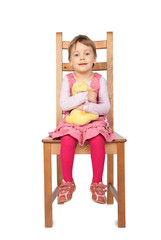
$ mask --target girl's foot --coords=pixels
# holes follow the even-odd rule
[[[73,192],[75,191],[76,187],[74,181],[70,182],[65,182],[63,179],[62,182],[59,187],[58,190],[59,191],[58,198],[58,204],[60,204],[68,201],[71,200]]]
[[[97,183],[93,183],[92,181],[90,188],[91,193],[92,191],[92,198],[94,202],[95,200],[95,202],[104,204],[106,203],[106,199],[105,192],[107,192],[107,186],[102,183],[103,182]]]

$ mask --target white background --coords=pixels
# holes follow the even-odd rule
[[[73,1],[40,1],[33,0],[23,1],[6,1],[0,2],[0,101],[1,105],[0,142],[0,235],[1,239],[55,239],[109,239],[140,239],[148,237],[157,239],[161,239],[160,226],[161,202],[160,187],[160,129],[160,103],[161,99],[160,94],[161,36],[160,23],[161,19],[159,1],[155,0],[151,1],[114,1]],[[128,139],[126,146],[126,216],[127,226],[124,230],[117,228],[117,204],[111,205],[100,205],[93,202],[89,190],[92,174],[90,155],[76,155],[74,166],[74,177],[77,187],[72,200],[64,205],[53,204],[53,229],[44,229],[44,196],[43,167],[43,146],[41,140],[48,135],[48,132],[55,129],[55,108],[56,44],[56,32],[63,32],[63,40],[70,40],[78,34],[86,34],[93,40],[105,40],[107,31],[114,31],[114,122],[115,130]],[[53,155],[53,189],[55,185],[55,159]],[[106,167],[105,165],[104,178],[106,184]],[[103,52],[98,58],[104,57]],[[116,158],[114,163],[116,171]],[[115,185],[117,185],[115,174]]]

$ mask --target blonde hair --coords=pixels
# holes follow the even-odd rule
[[[71,51],[73,46],[76,45],[77,42],[79,42],[87,46],[91,46],[95,57],[97,57],[96,48],[95,44],[94,43],[90,38],[85,35],[79,35],[75,37],[74,38],[70,43],[68,49],[68,58],[70,61],[71,55]]]

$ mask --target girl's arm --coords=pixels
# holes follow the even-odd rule
[[[98,104],[90,102],[86,102],[84,106],[83,105],[83,109],[85,112],[89,112],[100,115],[105,115],[109,112],[110,108],[110,104],[109,99],[107,88],[107,81],[102,77],[100,78],[100,82],[99,97]]]
[[[88,96],[88,91],[86,92],[81,92],[77,94],[74,96],[70,96],[70,89],[68,81],[68,78],[65,76],[63,79],[61,90],[60,97],[60,106],[63,111],[67,111],[71,110],[84,103],[88,100],[87,94]]]

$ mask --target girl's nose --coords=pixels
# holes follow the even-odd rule
[[[84,59],[84,55],[80,55],[80,59],[83,60]]]

